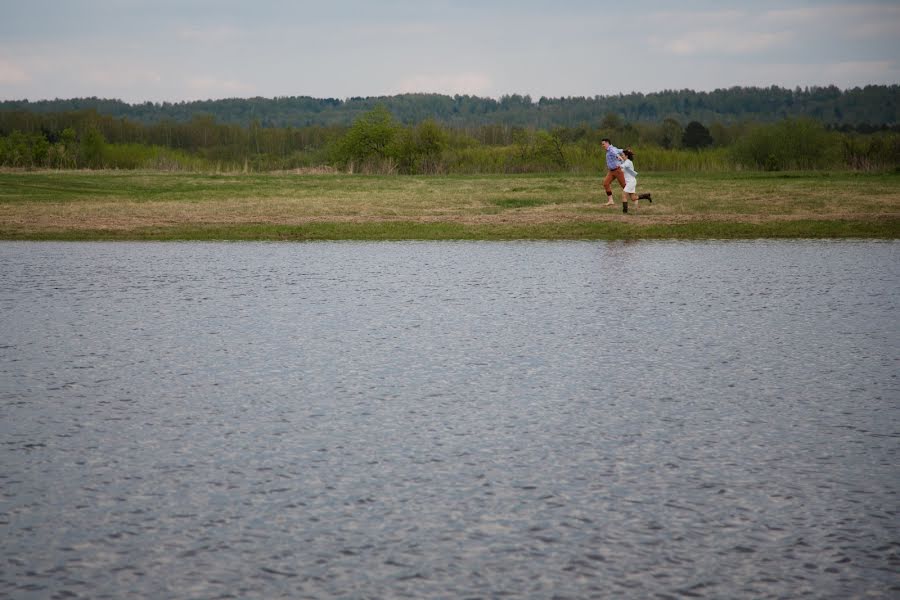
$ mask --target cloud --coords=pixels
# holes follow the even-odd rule
[[[686,86],[696,89],[710,89],[728,87],[733,85],[766,87],[772,85],[778,85],[788,88],[810,86],[821,86],[833,84],[841,88],[862,87],[868,85],[888,85],[900,81],[900,62],[888,60],[874,60],[870,61],[814,62],[763,62],[743,65],[740,70],[735,70],[732,65],[725,63],[714,65],[695,74],[699,79]]]
[[[900,6],[895,6],[880,4],[847,4],[843,5],[819,6],[814,8],[806,7],[768,10],[762,13],[762,18],[773,22],[788,23],[792,22],[805,23],[824,20],[833,21],[845,21],[849,19],[858,20],[870,20],[895,19],[900,18]]]
[[[872,61],[847,61],[829,64],[824,67],[824,72],[834,80],[845,81],[870,82],[896,82],[900,77],[900,65],[897,61],[883,60],[874,60]]]
[[[805,8],[780,9],[767,11],[761,15],[761,21],[782,26],[797,27],[810,31],[821,31],[825,27],[837,34],[848,37],[865,39],[875,36],[900,36],[900,6],[875,4],[856,4],[854,5],[840,5]]]
[[[376,38],[409,37],[420,37],[441,35],[446,34],[446,30],[435,24],[431,24],[419,22],[410,22],[406,23],[378,23],[374,24],[360,23],[354,23],[341,29],[355,36],[370,36]]]
[[[690,32],[663,45],[665,49],[677,55],[686,56],[701,54],[740,54],[757,53],[784,45],[790,40],[790,35],[785,32],[746,32],[724,31],[703,31],[699,32]]]
[[[747,20],[748,12],[740,10],[710,10],[708,11],[658,11],[647,15],[649,19],[663,25],[680,28],[688,27],[703,28],[726,23],[739,23]]]
[[[754,54],[782,47],[789,42],[791,34],[783,28],[774,28],[772,23],[764,23],[754,13],[743,10],[724,9],[705,11],[661,11],[650,14],[648,18],[654,25],[654,39],[667,41],[657,42],[656,46],[667,52],[678,56]]]
[[[179,39],[190,42],[205,44],[218,44],[233,40],[243,35],[242,31],[236,28],[228,26],[213,26],[209,27],[189,26],[182,26],[176,30],[176,35]]]
[[[847,33],[848,37],[860,39],[870,39],[876,37],[893,37],[895,41],[900,37],[900,14],[896,18],[892,19],[880,20],[858,23],[851,25],[847,28]]]
[[[221,79],[213,77],[195,77],[187,79],[186,83],[192,97],[196,99],[216,98],[230,96],[247,96],[256,94],[254,86],[237,80],[229,79]]]
[[[253,5],[235,0],[180,2],[147,3],[134,0],[79,3],[79,9],[55,9],[72,3],[37,0],[10,4],[11,14],[0,20],[0,97],[106,96],[134,100],[176,100],[214,97],[296,95],[343,97],[408,92],[457,93],[496,97],[506,93],[529,93],[532,97],[607,94],[689,87],[706,90],[735,85],[837,85],[841,87],[900,82],[900,3],[896,0],[825,1],[797,0],[758,3],[706,0],[678,3],[657,1],[620,7],[618,18],[634,25],[614,28],[615,16],[595,0],[572,0],[562,3],[524,2],[511,9],[499,2],[344,2],[317,4],[315,8],[287,0]],[[622,67],[613,77],[605,60],[621,61]]]
[[[900,5],[871,4],[841,4],[812,7],[804,6],[788,6],[766,11],[719,10],[684,12],[659,12],[651,14],[649,18],[656,26],[656,39],[666,39],[660,32],[666,30],[676,32],[668,39],[655,46],[677,56],[683,56],[752,55],[793,47],[798,53],[814,44],[824,44],[827,49],[837,51],[837,41],[857,40],[865,42],[877,38],[900,39]]]
[[[138,86],[145,84],[158,85],[162,80],[162,76],[155,70],[136,68],[132,65],[128,66],[120,65],[104,69],[92,68],[86,68],[82,65],[84,77],[93,84],[105,87],[123,89],[123,87]]]
[[[6,60],[0,59],[0,84],[10,85],[26,83],[31,79],[24,70],[16,65]]]
[[[483,73],[461,73],[450,75],[416,75],[406,78],[400,82],[395,93],[412,93],[416,92],[427,93],[435,93],[481,95],[485,94],[490,88],[492,84],[491,78]]]
[[[815,20],[829,19],[842,16],[846,16],[847,7],[820,7],[816,8],[797,8],[769,10],[761,14],[762,19],[773,23],[792,24],[801,23],[805,24]]]

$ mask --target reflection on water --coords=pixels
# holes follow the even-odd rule
[[[891,597],[900,593],[898,320],[899,244],[890,242],[517,243],[127,244],[0,243],[0,524],[3,534],[0,596],[17,598],[90,597],[242,598],[425,597]]]

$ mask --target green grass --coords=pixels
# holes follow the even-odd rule
[[[265,174],[241,175],[170,173],[149,171],[0,172],[0,240],[182,240],[595,239],[900,238],[900,175],[895,173],[809,172],[775,173],[744,172],[703,174],[641,172],[638,191],[652,191],[654,202],[623,215],[620,207],[604,208],[605,197],[598,176],[560,175],[386,176]],[[614,187],[617,203],[622,193]]]

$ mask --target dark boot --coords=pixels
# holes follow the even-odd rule
[[[649,202],[652,203],[651,193],[646,193],[642,194],[639,194],[638,198],[641,200],[645,199]]]
[[[628,203],[627,201],[623,201],[622,205],[623,207],[623,213],[627,213],[628,211]]]

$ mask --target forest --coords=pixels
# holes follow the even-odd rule
[[[36,113],[61,113],[94,110],[100,114],[144,124],[153,124],[165,121],[186,122],[198,115],[213,117],[218,123],[250,126],[254,121],[265,127],[348,126],[363,114],[380,105],[386,107],[399,122],[406,125],[416,124],[430,118],[447,127],[464,128],[491,124],[546,129],[597,123],[608,114],[614,114],[628,122],[660,122],[670,117],[686,124],[691,121],[728,124],[743,121],[770,122],[791,118],[808,117],[832,126],[875,127],[900,123],[900,85],[872,85],[844,90],[831,86],[788,89],[779,87],[735,87],[708,92],[683,90],[587,97],[533,98],[527,95],[510,94],[497,99],[465,95],[415,94],[347,99],[299,97],[258,98],[131,104],[115,99],[84,98],[31,101],[0,101],[0,112],[21,111]]]
[[[518,95],[490,98],[420,94],[340,100],[296,97],[237,99],[196,102],[131,104],[94,98],[64,100],[0,102],[0,166],[30,169],[146,169],[212,172],[330,171],[388,174],[463,174],[482,173],[595,172],[601,168],[600,138],[609,137],[618,147],[633,147],[639,168],[664,171],[793,170],[827,169],[881,171],[900,170],[900,85],[841,90],[833,86],[820,88],[734,88],[712,92],[676,91],[588,98],[533,99]]]

